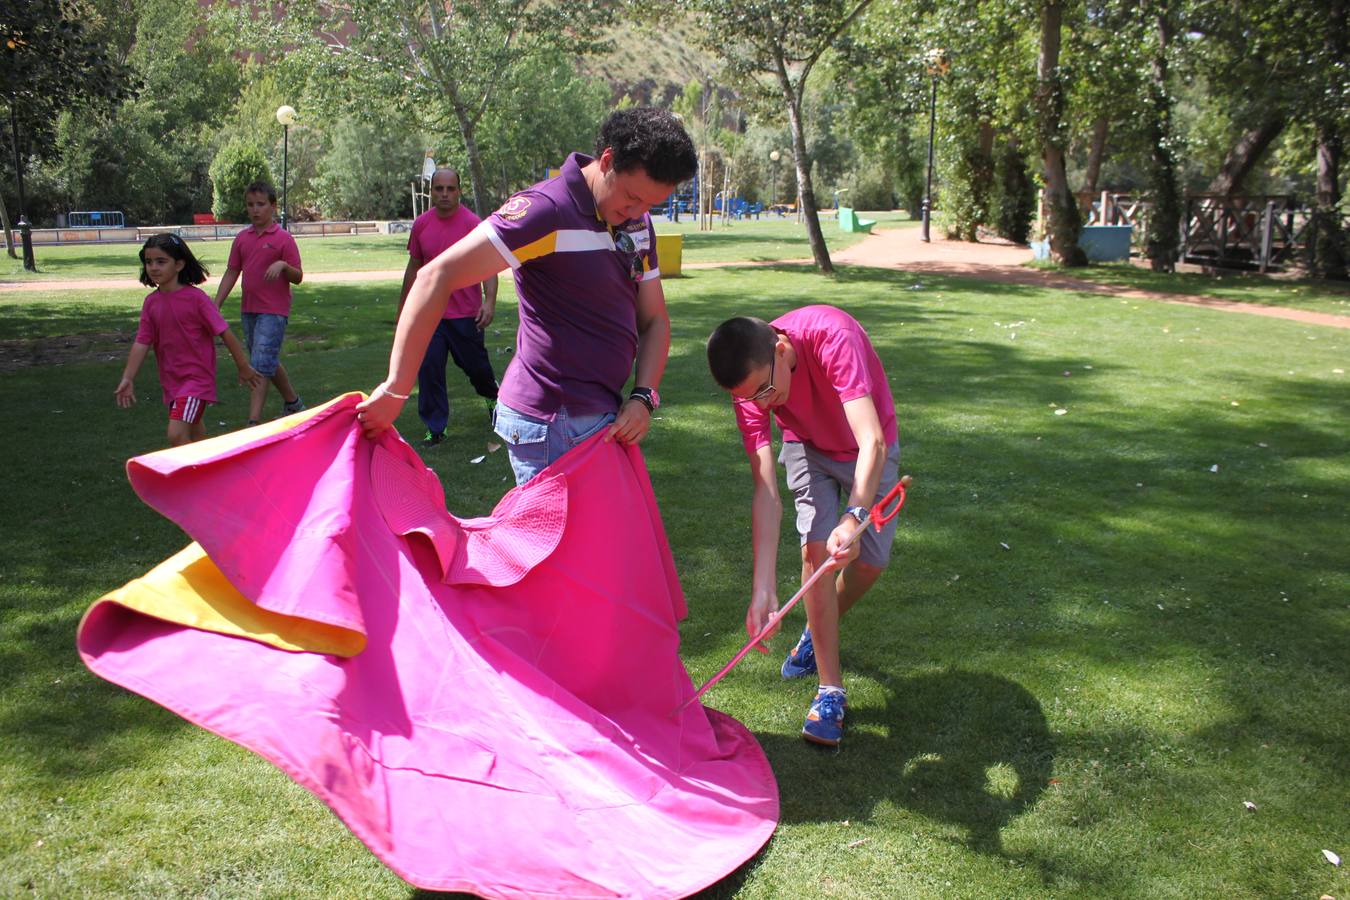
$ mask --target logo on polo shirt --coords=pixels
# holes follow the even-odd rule
[[[517,196],[508,200],[497,212],[498,216],[509,221],[515,221],[525,217],[532,203],[528,197]]]

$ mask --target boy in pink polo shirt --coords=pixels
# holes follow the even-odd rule
[[[771,322],[741,316],[722,323],[709,338],[707,349],[712,376],[731,396],[753,476],[752,535],[754,558],[752,597],[746,616],[747,632],[755,636],[778,608],[775,568],[782,511],[771,444],[771,412],[782,433],[780,460],[786,467],[788,487],[793,491],[802,546],[803,583],[832,558],[846,565],[834,579],[822,578],[805,598],[808,627],[781,667],[784,679],[818,673],[820,684],[801,733],[809,741],[834,746],[841,741],[846,698],[839,659],[839,618],[873,585],[888,563],[896,525],[894,519],[879,533],[869,527],[851,549],[840,551],[862,524],[868,512],[898,481],[899,446],[894,405],[884,369],[865,331],[850,315],[833,307],[818,305],[794,310]]]
[[[283,415],[305,410],[305,405],[292,386],[280,361],[280,352],[291,307],[291,285],[300,283],[304,277],[295,239],[275,222],[276,194],[271,185],[260,181],[250,184],[245,193],[246,210],[252,226],[236,235],[229,254],[226,271],[217,290],[215,302],[220,309],[243,272],[241,319],[252,367],[266,377],[251,394],[248,425],[258,424],[265,404],[268,380],[277,387],[284,402]]]

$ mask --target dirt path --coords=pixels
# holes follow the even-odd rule
[[[1350,316],[1290,308],[1111,286],[1075,278],[1066,274],[1023,266],[1031,253],[1026,247],[1005,242],[970,242],[947,241],[935,236],[931,243],[922,242],[917,227],[882,231],[832,256],[835,263],[899,269],[920,274],[939,274],[981,279],[1000,283],[1069,290],[1112,297],[1148,300],[1284,319],[1307,324],[1350,329]]]
[[[1113,297],[1147,300],[1269,317],[1328,327],[1350,328],[1350,316],[1275,306],[1152,291],[1135,290],[1078,279],[1068,275],[1024,266],[1030,252],[1026,247],[998,241],[976,243],[947,241],[936,235],[932,243],[921,242],[919,228],[902,228],[881,231],[831,256],[837,264],[898,269],[919,274],[951,275],[1003,283],[1068,290]],[[0,282],[0,296],[27,291],[74,292],[107,289],[144,289],[132,279],[93,279],[85,280],[30,282]],[[378,271],[314,273],[305,275],[305,283],[402,281],[403,269]],[[808,258],[762,263],[685,263],[684,268],[692,270],[738,266],[812,264]],[[214,279],[202,287],[210,293],[215,284]]]

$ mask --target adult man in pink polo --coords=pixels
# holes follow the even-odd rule
[[[481,282],[453,291],[441,320],[431,338],[418,373],[418,413],[427,430],[423,446],[434,446],[443,440],[449,417],[449,402],[446,383],[447,358],[451,358],[468,377],[474,389],[486,401],[490,411],[496,404],[498,385],[485,345],[484,331],[494,317],[497,288],[495,275]],[[480,223],[479,217],[462,205],[460,177],[454,169],[440,167],[433,175],[431,181],[432,207],[414,220],[408,244],[409,257],[399,301],[399,315],[420,268],[467,235]]]
[[[268,379],[260,382],[251,394],[248,425],[259,423],[266,399],[268,380],[277,387],[284,402],[283,415],[305,410],[305,405],[290,383],[279,357],[291,306],[291,286],[303,280],[300,256],[294,238],[274,221],[277,208],[275,191],[270,184],[259,181],[249,185],[245,192],[245,206],[251,225],[236,235],[229,254],[226,270],[217,289],[215,303],[220,309],[243,272],[241,320],[252,367]]]

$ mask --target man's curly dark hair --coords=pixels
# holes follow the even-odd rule
[[[602,124],[596,152],[597,158],[607,147],[613,150],[614,170],[621,173],[640,168],[654,181],[668,185],[678,185],[692,177],[697,170],[697,156],[692,140],[675,115],[666,110],[649,107],[634,107],[615,111]]]

